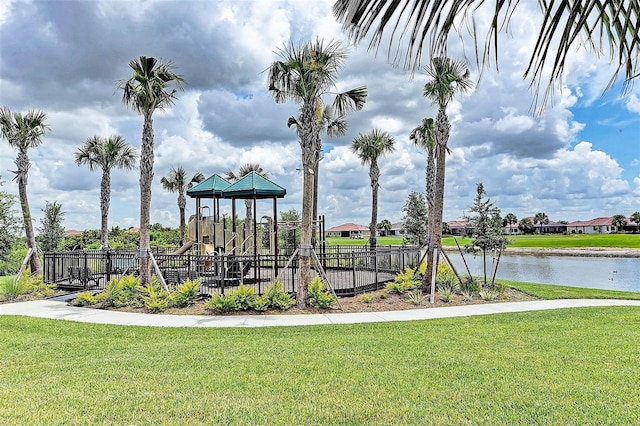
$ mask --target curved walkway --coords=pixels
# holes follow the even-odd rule
[[[618,306],[640,306],[640,300],[582,299],[543,300],[520,302],[506,302],[486,304],[379,312],[312,314],[292,315],[242,315],[222,316],[150,314],[123,312],[70,306],[63,300],[50,299],[0,305],[0,315],[16,315],[90,323],[124,325],[168,327],[257,327],[363,323],[380,322],[421,320],[531,311],[583,307]]]

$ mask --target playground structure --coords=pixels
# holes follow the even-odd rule
[[[277,199],[286,196],[286,190],[255,172],[250,173],[232,184],[216,173],[187,191],[187,195],[195,200],[196,208],[188,223],[188,240],[178,249],[154,249],[150,254],[155,274],[165,287],[179,284],[187,279],[200,279],[202,293],[223,292],[242,283],[254,287],[259,295],[268,284],[277,278],[282,282],[286,291],[295,294],[298,263],[296,241],[298,222],[277,222]],[[324,218],[313,221],[318,239],[314,243],[314,272],[322,277],[338,295],[352,295],[379,288],[407,266],[416,266],[421,253],[418,247],[380,247],[371,251],[367,246],[329,247],[324,240]],[[138,251],[133,249],[45,253],[44,282],[57,284],[60,288],[79,289],[102,289],[112,278],[139,272]],[[272,215],[262,215],[258,221],[257,201],[272,199]],[[252,215],[243,221],[238,219],[237,200],[242,200]],[[231,217],[221,214],[221,200],[231,200]]]

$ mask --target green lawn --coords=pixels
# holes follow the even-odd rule
[[[640,248],[640,234],[578,234],[570,235],[547,234],[543,235],[515,235],[509,237],[510,242],[509,247],[557,248],[601,247],[626,248]],[[445,237],[442,242],[443,246],[456,246],[453,237]],[[471,242],[471,238],[463,238],[457,237],[458,243],[462,246]]]
[[[329,245],[364,245],[369,244],[368,238],[358,239],[354,239],[343,237],[327,237],[326,240]],[[403,236],[381,236],[377,238],[377,245],[403,245]]]
[[[576,299],[580,298],[589,299],[613,299],[640,300],[640,292],[630,292],[576,287],[542,284],[502,280],[498,280],[502,283],[509,287],[513,288],[530,295],[538,298],[547,300],[558,299]]]
[[[612,307],[562,310],[411,322],[258,329],[175,329],[98,325],[0,315],[0,424],[94,425],[99,424],[157,425],[232,424],[298,425],[303,424],[385,425],[394,424],[475,424],[498,425],[564,424],[640,424],[640,388],[636,377],[640,367],[640,308]]]

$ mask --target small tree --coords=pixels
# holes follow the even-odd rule
[[[549,224],[549,219],[547,215],[543,212],[540,212],[535,215],[533,223],[534,223],[534,228],[536,224],[540,225],[539,233],[543,233],[542,230],[542,226],[548,224]]]
[[[64,238],[64,227],[61,225],[65,214],[62,210],[62,206],[56,201],[52,202],[46,201],[46,205],[44,209],[42,209],[44,215],[40,220],[42,227],[38,228],[41,247],[43,251],[48,252],[55,251]]]
[[[279,238],[282,242],[282,246],[287,248],[291,248],[295,247],[300,243],[301,237],[301,233],[296,231],[295,227],[294,229],[286,229],[282,230],[279,234]],[[301,219],[300,213],[294,208],[293,208],[285,212],[280,212],[280,221],[285,222],[300,223]]]
[[[623,231],[625,226],[627,225],[627,221],[625,216],[620,214],[617,214],[612,217],[611,221],[611,225],[616,228],[616,232],[618,232]]]
[[[508,227],[508,233],[512,233],[512,226],[517,224],[518,222],[516,215],[512,213],[507,213],[509,214],[506,214],[503,220],[503,225],[504,227]]]
[[[533,223],[532,222],[529,218],[522,218],[518,224],[518,228],[522,233],[527,234],[532,234],[535,232],[535,228]]]
[[[426,203],[423,193],[411,192],[403,208],[405,215],[403,218],[403,227],[406,243],[407,237],[414,242],[421,246],[426,241],[427,231],[427,210]]]
[[[18,238],[18,234],[21,230],[20,219],[17,215],[17,211],[13,210],[13,207],[17,197],[0,190],[0,261],[4,262],[9,260],[12,247],[15,242]],[[0,188],[4,185],[4,181],[0,179]]]
[[[388,219],[384,219],[379,223],[377,225],[377,229],[380,235],[382,236],[386,236],[390,234],[391,229],[392,225],[390,221]]]
[[[484,285],[487,284],[486,253],[490,251],[502,250],[508,241],[502,234],[502,219],[500,216],[500,211],[490,199],[485,199],[486,192],[482,183],[478,183],[476,196],[473,205],[470,210],[475,215],[465,217],[473,231],[472,235],[473,241],[467,247],[468,251],[474,252],[481,249],[483,256],[483,261]],[[494,270],[497,270],[497,263]],[[493,277],[490,283],[493,284]]]

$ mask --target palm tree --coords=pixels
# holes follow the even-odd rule
[[[108,217],[110,205],[111,183],[110,173],[113,168],[117,168],[127,170],[132,170],[136,165],[138,157],[136,150],[130,145],[126,143],[125,139],[118,135],[114,135],[107,138],[96,136],[88,138],[75,154],[75,161],[78,166],[83,165],[87,165],[92,172],[98,169],[102,169],[102,175],[100,189],[101,227],[101,247],[106,250],[109,247],[108,242]]]
[[[134,75],[128,79],[118,82],[118,88],[123,90],[122,102],[144,117],[142,137],[140,164],[140,271],[141,284],[145,285],[150,282],[151,275],[149,267],[151,186],[153,179],[154,148],[153,119],[153,113],[157,110],[161,110],[173,104],[175,100],[176,89],[170,89],[173,83],[178,89],[183,90],[184,78],[173,71],[175,66],[170,62],[162,63],[151,57],[140,56],[139,60],[131,60],[129,66],[133,69]]]
[[[391,222],[387,219],[383,219],[380,223],[377,224],[377,228],[378,232],[380,232],[381,235],[388,236],[390,233],[392,226]]]
[[[231,169],[226,172],[225,178],[231,182],[237,182],[245,176],[249,174],[254,171],[264,177],[268,179],[269,175],[258,163],[247,163],[240,166],[236,175]],[[249,199],[244,200],[246,212],[245,226],[245,230],[251,229],[252,208],[253,204],[253,200]]]
[[[171,167],[168,176],[161,178],[160,182],[164,189],[172,193],[178,193],[178,203],[180,218],[180,244],[181,246],[185,244],[186,224],[185,216],[186,202],[185,191],[195,183],[199,183],[205,180],[205,176],[201,172],[197,171],[191,179],[187,182],[187,175],[185,170],[181,165],[176,168]]]
[[[28,149],[38,147],[42,142],[41,138],[50,128],[45,122],[47,116],[43,111],[33,110],[24,114],[13,112],[8,108],[3,106],[0,110],[0,130],[3,138],[7,140],[10,145],[18,150],[15,162],[17,170],[13,172],[18,185],[19,195],[28,248],[33,249],[33,253],[30,259],[30,267],[33,274],[41,274],[42,270],[39,258],[37,254],[37,244],[35,238],[27,193],[28,173],[31,164],[27,153]]]
[[[373,129],[369,134],[360,134],[354,139],[350,150],[357,155],[363,165],[369,164],[369,171],[370,183],[372,190],[372,208],[371,221],[369,226],[370,234],[369,240],[371,249],[375,249],[377,243],[376,236],[377,215],[378,205],[378,195],[380,171],[378,164],[378,158],[386,154],[394,151],[395,140],[389,134],[378,129]]]
[[[542,233],[542,226],[549,223],[549,219],[547,215],[543,212],[538,212],[534,217],[533,223],[534,225],[538,224],[540,225],[539,232],[540,233]]]
[[[414,144],[425,151],[427,155],[427,161],[425,173],[426,177],[425,193],[430,212],[432,209],[434,200],[435,184],[435,174],[436,170],[435,165],[435,161],[436,145],[434,131],[434,122],[433,118],[426,118],[422,120],[421,124],[412,130],[409,136],[410,140],[414,142]]]
[[[383,40],[389,41],[389,56],[396,62],[400,61],[404,50],[404,66],[413,70],[419,69],[425,41],[429,41],[429,50],[431,57],[446,56],[450,32],[460,32],[472,27],[477,51],[483,53],[475,58],[484,65],[493,56],[498,67],[498,41],[500,32],[508,28],[512,16],[517,15],[517,8],[523,2],[486,2],[479,0],[434,2],[427,0],[415,0],[411,2],[403,2],[392,0],[336,0],[333,7],[334,14],[354,43],[361,42],[368,34],[374,33],[369,48],[375,50]],[[545,95],[541,107],[545,105],[553,86],[561,81],[568,56],[580,45],[588,48],[598,56],[608,47],[612,63],[618,64],[605,90],[610,89],[617,80],[618,73],[623,69],[625,73],[625,90],[629,89],[632,79],[640,75],[639,64],[637,58],[640,51],[640,6],[639,1],[587,0],[570,2],[538,2],[541,10],[541,26],[524,77],[531,76],[532,83],[539,91],[542,79],[548,76]],[[482,16],[488,6],[493,15],[483,46],[479,46],[482,35],[476,33],[476,13]],[[465,21],[468,25],[460,24],[460,17],[471,18],[472,22]],[[385,33],[386,28],[390,30],[390,34]]]
[[[463,93],[470,91],[473,86],[470,78],[470,74],[464,62],[455,60],[445,57],[435,57],[425,69],[430,79],[424,86],[423,95],[429,99],[438,106],[438,112],[436,118],[434,132],[436,144],[435,148],[436,168],[433,206],[429,214],[429,225],[427,256],[427,270],[423,280],[423,291],[427,290],[433,273],[433,269],[437,267],[437,262],[434,255],[436,247],[441,247],[445,176],[445,164],[450,125],[446,111],[447,106],[458,92]]]
[[[611,223],[612,227],[615,227],[617,233],[618,232],[622,232],[627,224],[626,216],[619,214],[612,216]]]
[[[511,233],[512,225],[514,225],[518,223],[518,221],[516,215],[512,213],[508,213],[505,217],[503,223],[507,226],[509,227],[509,233]]]
[[[322,97],[334,90],[337,74],[347,57],[347,50],[343,49],[339,42],[331,42],[326,45],[320,38],[301,46],[287,45],[279,51],[280,60],[274,62],[269,68],[267,83],[276,103],[294,101],[300,105],[296,128],[302,153],[303,179],[303,197],[301,218],[300,283],[296,293],[297,305],[301,308],[306,307],[307,287],[310,282],[310,267],[313,203],[314,175],[320,156],[321,144],[319,135],[321,131],[321,116],[326,107]],[[362,86],[348,91],[336,94],[330,106],[337,116],[344,116],[348,111],[362,109],[367,95],[366,87]]]
[[[635,211],[637,212],[632,213],[629,220],[637,225],[637,231],[640,231],[640,211]]]

